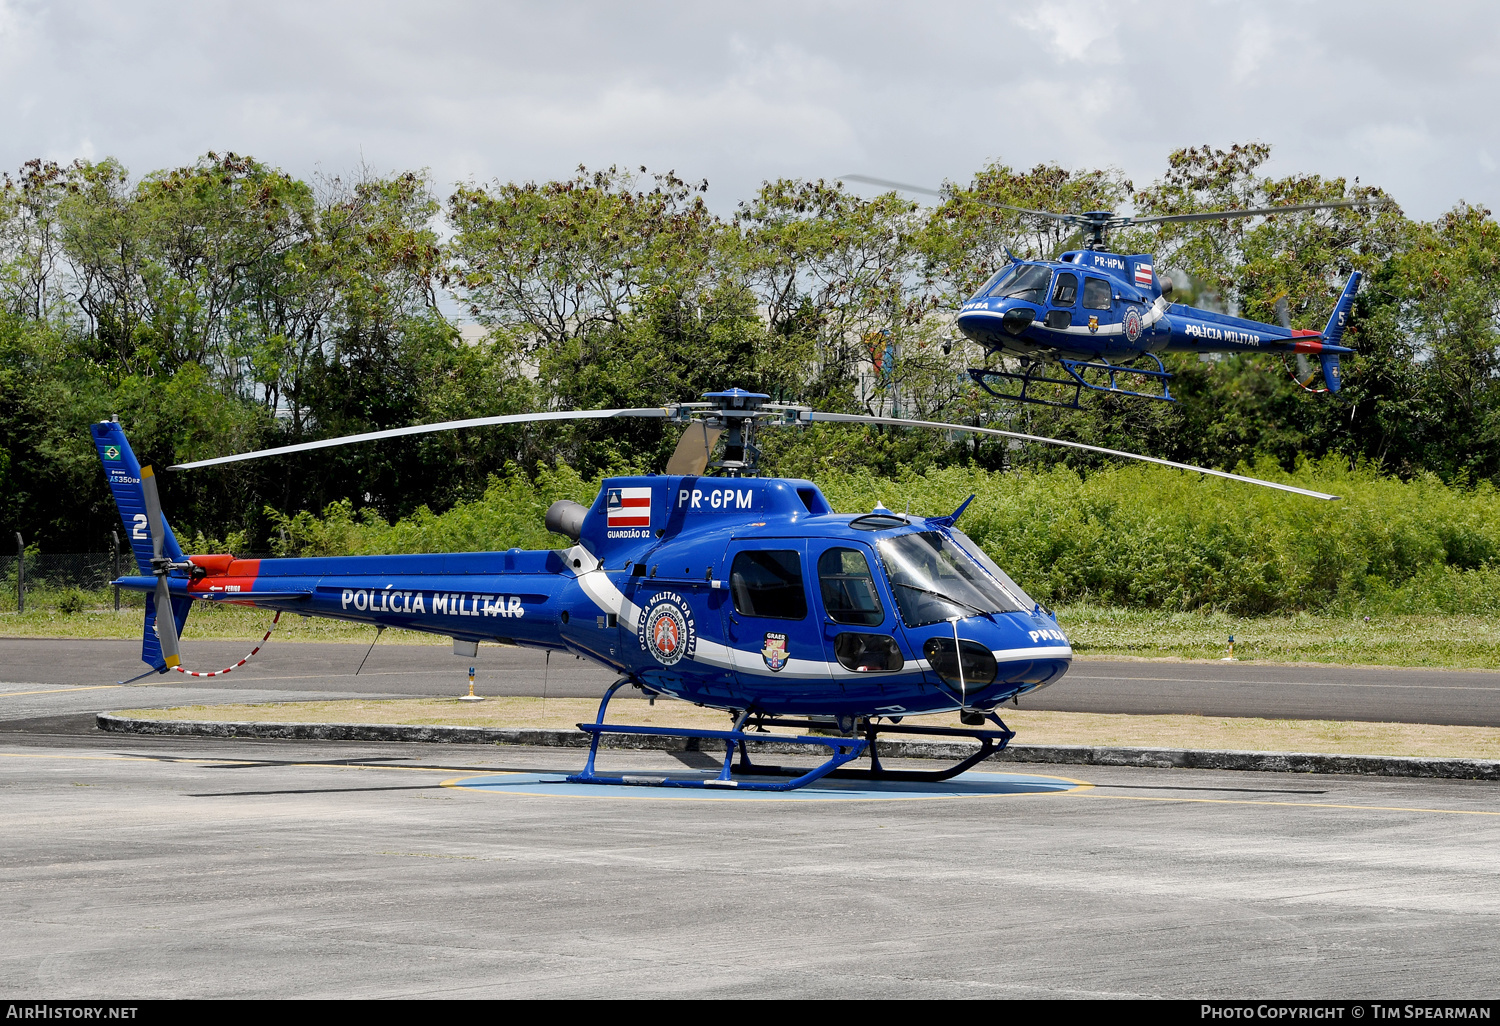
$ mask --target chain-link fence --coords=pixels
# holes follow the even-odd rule
[[[58,609],[68,612],[114,607],[114,590],[108,583],[116,577],[116,559],[109,553],[74,553],[70,554],[29,554],[23,558],[17,555],[0,556],[0,611],[15,612],[23,597],[26,610]],[[135,573],[134,560],[127,551],[119,556],[118,573]],[[143,598],[137,593],[121,591],[120,606],[143,604]]]
[[[25,561],[25,576],[28,588],[43,590],[75,587],[84,590],[93,591],[105,587],[115,576],[115,564],[109,553],[79,553],[75,554],[45,554],[28,556]],[[9,580],[14,581],[19,556],[0,557],[0,572]],[[128,569],[122,565],[121,570]]]

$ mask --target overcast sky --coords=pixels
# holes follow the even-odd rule
[[[1174,2],[999,2],[509,3],[134,2],[0,0],[0,169],[32,158],[117,157],[136,173],[190,162],[210,148],[248,153],[300,175],[347,172],[364,162],[378,172],[427,167],[441,188],[461,179],[546,179],[568,175],[575,166],[642,165],[710,182],[710,203],[724,213],[768,177],[859,173],[912,182],[966,181],[975,169],[998,157],[1018,168],[1053,160],[1070,167],[1118,165],[1141,185],[1161,174],[1169,150],[1194,143],[1271,142],[1274,172],[1310,171],[1384,186],[1413,217],[1433,218],[1461,199],[1491,206],[1500,198],[1500,5],[1482,3]]]

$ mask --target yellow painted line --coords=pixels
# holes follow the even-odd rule
[[[1330,803],[1313,803],[1255,800],[1163,797],[1102,794],[1095,791],[1094,797],[1117,800],[1171,803],[1185,803],[1317,808],[1368,811],[1393,811],[1422,813],[1485,816],[1500,816],[1500,811],[1439,809],[1415,807],[1393,807]],[[1055,793],[1064,794],[1082,793],[1076,790]]]
[[[178,758],[129,755],[64,755],[17,753],[0,753],[0,758],[37,759],[87,761],[109,761],[183,763],[230,765],[255,765],[260,760],[238,760],[199,758]]]
[[[0,752],[0,758],[100,761],[156,762],[174,764],[226,765],[251,767],[266,765],[265,759],[220,759],[192,757],[134,755],[67,755]],[[369,763],[274,763],[266,768],[307,768],[391,770],[451,773],[453,768],[437,767],[401,766]],[[503,771],[478,775],[500,775]]]
[[[463,781],[475,778],[479,776],[490,776],[519,775],[519,771],[503,771],[498,773],[488,774],[476,774],[450,778],[447,780],[440,782],[439,786],[444,787],[461,787]],[[465,790],[475,790],[471,788]]]
[[[29,759],[44,759],[90,761],[116,761],[127,760],[126,756],[112,756],[58,755],[16,753],[0,753],[0,757],[6,758]]]
[[[452,772],[452,768],[438,767],[404,766],[359,763],[345,764],[312,763],[285,764],[289,767],[308,768],[390,770],[416,772],[428,772],[445,773]]]
[[[118,685],[94,686],[71,686],[46,690],[25,691],[0,693],[0,697],[14,697],[18,696],[88,691],[120,688],[125,685]]]

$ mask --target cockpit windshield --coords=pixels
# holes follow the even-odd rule
[[[1043,303],[1052,277],[1052,269],[1044,265],[1028,264],[1019,265],[1014,275],[1001,281],[990,289],[989,296],[993,298],[1015,298],[1037,303]]]
[[[1019,265],[1010,264],[1004,267],[976,291],[972,299],[979,299],[987,297],[1013,277]]]
[[[950,527],[949,531],[959,542],[967,553],[993,576],[1007,593],[1027,610],[1035,608],[1037,604],[1009,575],[990,558],[977,543],[955,527]]]
[[[1022,606],[959,545],[938,531],[927,531],[882,539],[878,544],[879,553],[904,623],[910,628],[976,614],[1015,612]]]

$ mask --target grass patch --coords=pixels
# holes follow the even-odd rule
[[[1500,669],[1500,618],[1475,615],[1407,615],[1364,618],[1300,614],[1281,616],[1239,617],[1221,613],[1166,613],[1125,609],[1076,606],[1058,610],[1059,621],[1079,656],[1215,659],[1225,656],[1230,635],[1235,638],[1234,655],[1241,660],[1284,663],[1297,662],[1444,668]]]
[[[1392,755],[1500,759],[1500,728],[1176,715],[1094,714],[1011,709],[1004,712],[1005,721],[1018,732],[1018,743],[1313,752],[1329,754]],[[594,717],[598,703],[590,699],[489,698],[481,703],[428,698],[223,705],[127,710],[118,715],[157,720],[207,720],[219,722],[315,722],[546,728],[568,728]],[[727,728],[728,715],[677,701],[659,701],[653,706],[641,699],[621,699],[611,703],[611,722],[659,726]],[[933,725],[958,726],[956,714],[913,721]]]

